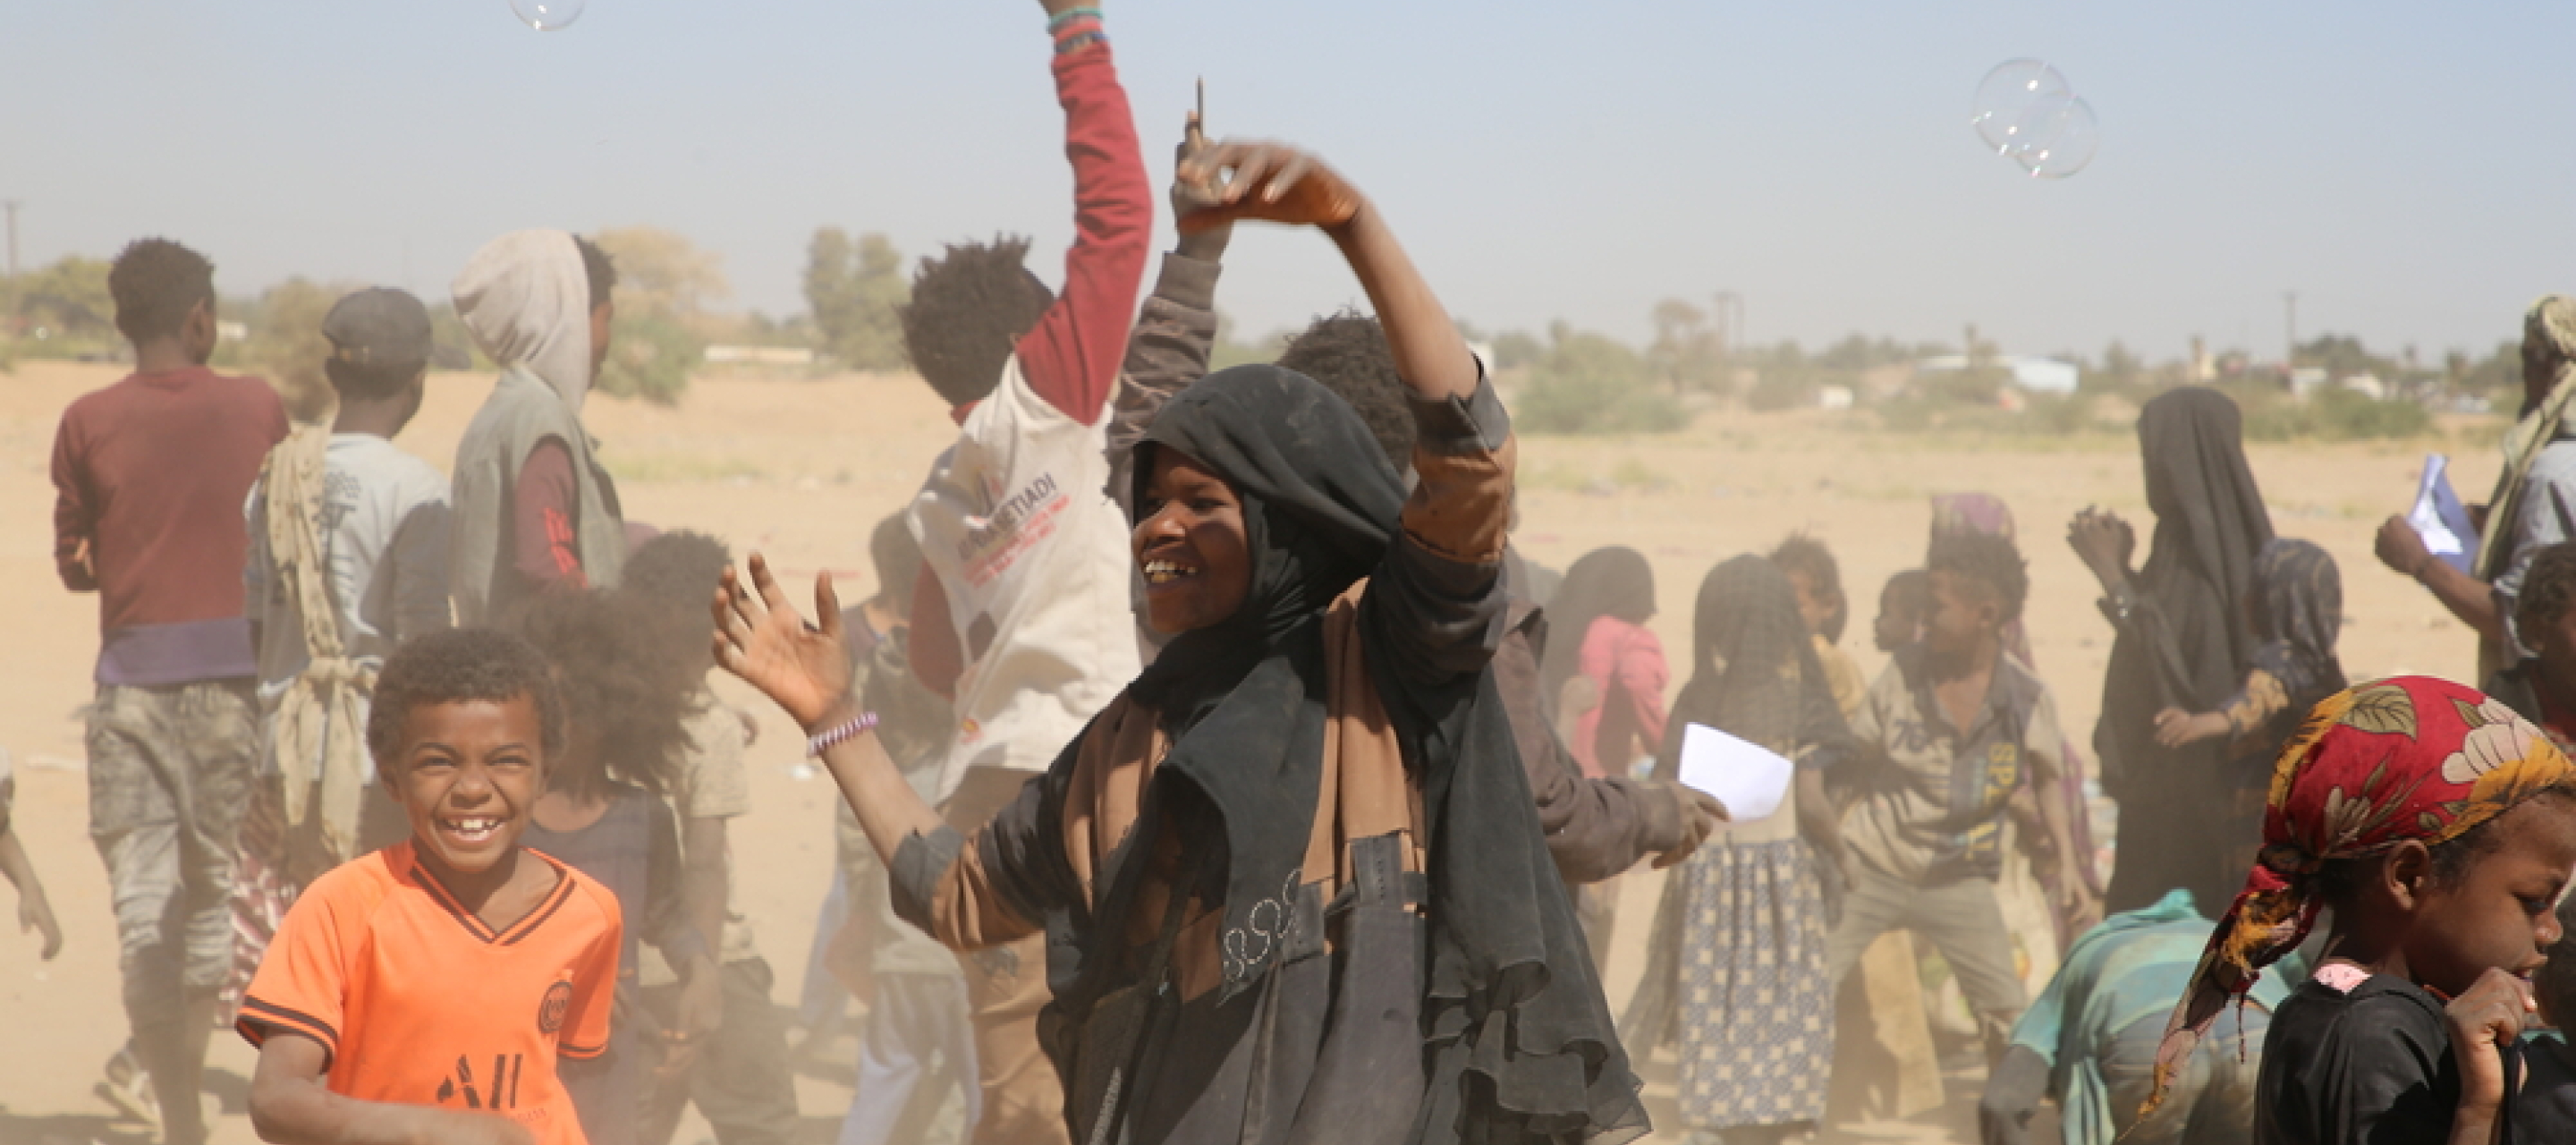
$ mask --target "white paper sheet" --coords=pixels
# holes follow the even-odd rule
[[[1685,725],[1679,772],[1680,783],[1717,798],[1726,808],[1732,823],[1743,824],[1764,819],[1775,813],[1784,802],[1795,769],[1791,761],[1750,742],[1695,722]]]

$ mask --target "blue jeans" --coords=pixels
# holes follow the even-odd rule
[[[951,1085],[963,1090],[966,1137],[980,1116],[980,1090],[969,1005],[963,979],[954,975],[890,974],[881,976],[863,1031],[852,1103],[841,1130],[837,1145],[882,1145],[918,1139],[929,1118],[936,1114]]]

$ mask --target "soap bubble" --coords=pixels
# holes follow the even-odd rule
[[[1982,139],[1999,154],[2009,156],[2032,139],[2034,129],[2056,109],[2073,99],[2073,90],[2059,71],[2036,59],[2014,59],[1994,67],[1978,85],[1972,123]]]
[[[2038,121],[2031,138],[2012,152],[2011,157],[2034,178],[2062,179],[2077,173],[2089,163],[2098,149],[2098,123],[2088,103],[2080,98],[2066,100],[2047,111]]]
[[[544,31],[559,30],[574,23],[583,12],[587,0],[510,0],[511,8],[518,18],[535,30]]]
[[[2007,61],[1991,70],[1978,86],[1971,124],[1986,144],[2036,178],[2066,178],[2085,168],[2099,148],[2098,123],[2089,104],[2077,97],[2064,75],[2042,61],[2024,58]]]

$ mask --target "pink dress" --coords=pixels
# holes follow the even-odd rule
[[[1579,717],[1576,734],[1569,746],[1587,777],[1624,776],[1632,759],[1655,752],[1664,738],[1667,717],[1664,698],[1669,672],[1658,637],[1643,626],[1606,615],[1594,619],[1580,645],[1577,671],[1592,682],[1601,701]]]

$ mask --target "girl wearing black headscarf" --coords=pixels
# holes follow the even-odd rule
[[[1647,970],[1622,1022],[1623,1032],[1649,1049],[1669,1039],[1679,1042],[1676,1103],[1687,1126],[1727,1142],[1783,1140],[1821,1120],[1833,1056],[1835,983],[1827,975],[1823,889],[1834,859],[1811,847],[1800,827],[1831,818],[1822,775],[1852,751],[1851,735],[1815,653],[1790,579],[1765,558],[1745,554],[1715,566],[1701,583],[1695,616],[1692,677],[1674,703],[1672,728],[1657,757],[1657,778],[1677,779],[1684,728],[1698,722],[1791,758],[1799,767],[1789,799],[1768,819],[1720,828],[1667,882],[1649,949]]]
[[[1150,622],[1173,642],[1015,801],[967,835],[947,826],[894,773],[845,685],[828,579],[817,583],[824,628],[808,631],[755,555],[750,594],[730,580],[719,600],[719,658],[802,721],[889,867],[898,910],[952,948],[976,949],[1044,930],[1053,996],[1040,1030],[1066,1084],[1068,1126],[1077,1142],[1618,1142],[1646,1131],[1642,1105],[1546,846],[1487,662],[1503,631],[1501,562],[1515,448],[1499,401],[1446,315],[1370,206],[1314,160],[1276,146],[1228,144],[1184,165],[1185,178],[1233,172],[1212,215],[1316,224],[1337,240],[1380,313],[1415,409],[1417,486],[1409,498],[1356,413],[1312,380],[1272,366],[1239,367],[1208,376],[1173,398],[1138,446],[1135,548]]]
[[[2217,858],[2232,844],[2227,835],[2227,746],[2218,739],[2170,746],[2158,741],[2157,716],[2168,709],[2211,711],[2232,694],[2252,666],[2257,642],[2246,618],[2256,558],[2274,534],[2241,444],[2241,417],[2233,401],[2213,389],[2186,386],[2161,394],[2142,409],[2139,424],[2148,501],[2156,520],[2150,556],[2133,576],[2128,567],[2135,536],[2127,524],[2105,510],[2086,509],[2070,525],[2069,541],[2104,586],[2103,611],[2117,629],[2093,744],[2102,761],[2102,786],[2120,805],[2119,850],[2104,909],[2112,913],[2148,907],[2174,887],[2190,888],[2202,903],[2228,901],[2239,880]]]

